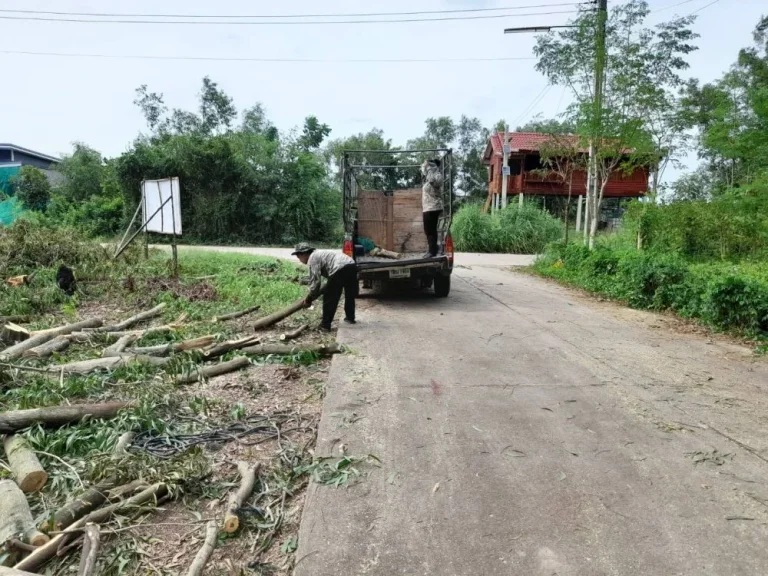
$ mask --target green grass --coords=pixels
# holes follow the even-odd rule
[[[563,233],[563,227],[560,221],[547,212],[529,204],[520,207],[515,203],[493,214],[483,213],[481,205],[471,204],[461,208],[454,217],[451,231],[457,251],[470,252],[536,254],[541,252],[547,244],[560,238]]]
[[[765,340],[768,336],[768,263],[759,261],[732,263],[720,261],[701,263],[692,263],[676,254],[626,248],[614,240],[614,244],[602,243],[592,252],[579,243],[551,245],[533,266],[536,273],[621,301],[635,308],[673,311],[684,317],[697,320],[716,330],[730,331],[751,339]]]

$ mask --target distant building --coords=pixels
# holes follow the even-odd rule
[[[524,132],[511,132],[506,134],[510,147],[508,163],[507,193],[508,197],[516,196],[522,193],[526,197],[543,197],[542,202],[545,206],[555,204],[555,199],[561,199],[568,196],[568,185],[557,178],[540,172],[543,168],[539,151],[551,137],[547,134]],[[603,225],[609,225],[622,213],[622,200],[643,197],[648,189],[648,168],[639,167],[629,174],[617,171],[610,177],[604,192],[604,203],[601,218]],[[502,195],[503,132],[491,135],[483,155],[483,163],[489,166],[488,193],[487,206],[491,205],[495,195]],[[583,170],[578,170],[573,173],[572,194],[574,200],[586,194],[587,173]],[[553,201],[547,202],[550,197]]]
[[[0,190],[8,194],[10,190],[9,184],[13,177],[17,175],[22,166],[33,166],[45,172],[51,182],[54,183],[60,179],[58,173],[55,172],[55,167],[61,162],[60,158],[41,153],[12,144],[4,143],[0,143]]]

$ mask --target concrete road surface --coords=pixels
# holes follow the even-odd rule
[[[296,571],[297,576],[378,575],[559,575],[768,575],[768,368],[746,348],[688,329],[673,319],[601,303],[529,276],[475,265],[455,271],[452,294],[442,301],[426,295],[402,299],[361,299],[358,326],[341,326],[338,336],[354,353],[334,358],[318,440],[317,455],[377,455],[381,467],[361,466],[363,480],[348,489],[311,485],[302,521]]]
[[[518,267],[531,265],[535,259],[535,255],[499,254],[459,253],[455,257],[456,264],[461,266]],[[194,250],[224,252],[241,253],[296,260],[291,255],[292,250],[288,248],[240,247],[206,246],[180,246],[180,250]],[[168,245],[154,245],[155,248],[170,249]]]

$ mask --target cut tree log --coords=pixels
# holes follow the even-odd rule
[[[177,377],[173,382],[177,384],[187,384],[199,381],[199,380],[213,377],[238,370],[250,365],[250,360],[244,356],[238,356],[228,361],[205,367],[200,370],[187,374],[183,374]]]
[[[144,505],[153,500],[157,503],[157,499],[167,494],[167,486],[161,482],[151,486],[131,498],[94,511],[77,521],[46,543],[39,547],[33,552],[16,564],[14,568],[18,570],[31,570],[38,571],[46,562],[55,557],[59,548],[65,546],[70,537],[76,533],[81,532],[83,527],[90,523],[99,524],[109,520],[113,513]]]
[[[0,323],[4,323],[8,322],[15,323],[27,323],[31,321],[31,317],[24,315],[10,315],[6,316],[0,316]]]
[[[108,500],[116,501],[134,492],[139,488],[143,489],[148,486],[142,480],[135,480],[120,486],[115,486],[117,480],[114,476],[88,489],[76,498],[69,502],[40,524],[39,529],[44,532],[59,531],[65,529],[80,519],[101,506]]]
[[[127,453],[127,448],[132,443],[135,433],[130,431],[124,433],[119,437],[114,449],[114,454],[121,456]]]
[[[261,306],[257,305],[246,309],[229,313],[219,316],[215,316],[212,320],[212,322],[216,323],[238,318],[252,313],[259,310]]]
[[[29,330],[10,321],[5,323],[0,332],[0,341],[7,342],[18,342],[26,340],[31,336]]]
[[[51,365],[46,367],[46,371],[58,374],[62,372],[69,374],[73,373],[84,374],[99,370],[110,370],[136,362],[160,366],[164,366],[171,361],[167,358],[161,358],[149,356],[143,356],[127,354],[120,354],[119,356],[103,358],[99,358],[58,365]]]
[[[238,470],[241,480],[237,491],[230,495],[224,516],[223,531],[227,533],[233,533],[237,531],[240,525],[239,510],[250,496],[253,491],[260,464],[253,466],[241,461],[237,465]]]
[[[165,356],[175,352],[179,352],[206,348],[214,343],[215,337],[211,335],[176,343],[172,343],[146,347],[137,347],[126,349],[125,352],[131,354],[153,356]]]
[[[34,333],[33,332],[30,338],[6,349],[0,353],[0,361],[5,361],[17,358],[25,351],[41,345],[58,336],[65,335],[75,332],[81,331],[86,328],[100,326],[102,325],[102,319],[92,319]]]
[[[268,344],[243,348],[241,351],[246,354],[263,355],[292,355],[302,353],[313,353],[322,356],[329,356],[342,352],[342,347],[336,342],[330,344],[308,345],[299,345],[293,346],[285,344]]]
[[[398,252],[395,252],[384,249],[385,248],[375,247],[370,253],[371,256],[375,256],[380,257],[392,259],[400,259],[402,256],[402,254]]]
[[[102,357],[106,358],[111,357],[120,356],[127,347],[135,342],[139,337],[139,335],[135,333],[129,333],[119,338],[116,342],[105,349],[102,354]]]
[[[151,309],[140,313],[139,313],[119,323],[108,326],[102,326],[95,331],[100,332],[112,332],[125,331],[130,327],[141,322],[155,317],[160,315],[166,306],[164,302]]]
[[[257,320],[254,324],[254,330],[257,331],[267,328],[277,323],[301,310],[306,308],[305,299],[303,298],[298,300],[288,307],[263,318]],[[321,295],[324,291],[324,287],[321,293]]]
[[[4,543],[14,538],[21,537],[24,542],[35,546],[41,546],[48,542],[50,538],[38,530],[34,523],[30,509],[24,494],[12,479],[0,480],[0,543]]]
[[[218,530],[216,522],[212,520],[207,523],[206,530],[206,535],[202,546],[196,555],[187,572],[187,576],[202,576],[206,564],[214,551],[217,542]]]
[[[13,569],[15,568],[0,566],[0,576],[40,576],[34,573]]]
[[[107,490],[111,487],[104,483],[88,489],[79,496],[65,505],[57,511],[53,515],[42,522],[39,527],[41,531],[46,532],[63,530],[87,514],[103,505],[107,499]]]
[[[50,357],[53,353],[62,351],[69,347],[71,341],[68,335],[60,335],[45,343],[34,348],[27,350],[22,353],[22,358],[45,358]]]
[[[25,438],[17,435],[7,435],[4,439],[5,452],[16,483],[24,493],[35,493],[44,487],[48,479],[48,475],[40,463],[36,455]]]
[[[95,573],[100,543],[100,530],[98,525],[88,524],[85,528],[81,560],[77,575],[80,576],[93,576]]]
[[[119,411],[131,406],[131,402],[111,402],[109,403],[53,406],[49,407],[9,411],[0,413],[0,433],[13,433],[18,430],[26,428],[36,423],[40,423],[47,427],[57,427],[78,421],[85,417],[99,418],[106,419],[115,417]]]
[[[281,334],[280,339],[281,341],[285,341],[294,339],[299,337],[303,332],[309,328],[309,324],[304,324],[296,329],[285,333]]]
[[[203,351],[203,356],[207,358],[212,358],[220,356],[230,351],[243,348],[247,346],[257,344],[260,340],[260,338],[256,336],[251,336],[235,340],[214,344]]]

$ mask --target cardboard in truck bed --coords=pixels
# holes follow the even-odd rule
[[[426,238],[423,231],[422,208],[422,192],[420,188],[396,190],[389,196],[380,191],[360,191],[358,198],[358,236],[370,238],[376,245],[396,252],[424,252],[428,248]]]

